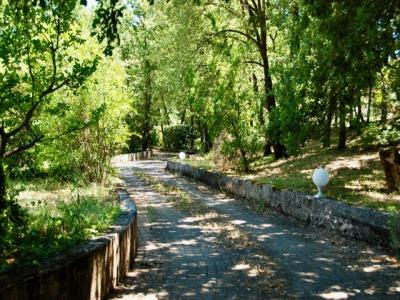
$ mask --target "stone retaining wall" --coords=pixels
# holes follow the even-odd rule
[[[113,163],[122,162],[134,161],[142,159],[151,158],[153,155],[153,150],[151,149],[152,150],[138,152],[119,155],[118,155],[112,158],[112,161]]]
[[[211,186],[215,188],[222,189],[228,193],[238,197],[253,201],[260,201],[266,206],[285,215],[290,216],[307,224],[324,227],[333,231],[338,232],[343,235],[365,241],[369,243],[386,247],[390,245],[390,233],[388,225],[390,215],[367,208],[351,206],[341,202],[325,198],[321,199],[299,192],[288,190],[281,190],[267,184],[258,184],[251,181],[229,176],[215,172],[211,172],[201,168],[197,168],[190,165],[171,161],[167,161],[167,169],[187,176]]]
[[[119,197],[121,201],[122,214],[116,225],[112,226],[109,232],[99,237],[94,238],[56,257],[50,259],[42,265],[33,269],[9,271],[0,277],[0,300],[28,299],[64,300],[73,300],[103,299],[116,286],[119,279],[125,276],[134,261],[137,249],[137,227],[136,208],[128,194],[124,191],[119,191]]]

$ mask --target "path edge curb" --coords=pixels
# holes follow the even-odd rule
[[[277,189],[271,185],[256,183],[250,180],[243,179],[233,176],[229,176],[216,172],[209,171],[202,168],[198,168],[188,164],[167,160],[166,169],[186,176],[210,186],[214,188],[221,189],[229,194],[246,200],[255,201],[259,201],[267,207],[284,215],[290,216],[300,221],[305,224],[324,228],[338,233],[344,236],[364,241],[370,244],[386,247],[391,247],[391,234],[389,226],[390,214],[363,207],[352,206],[339,201],[327,198],[316,198],[310,195],[300,192],[283,189]]]
[[[154,152],[153,149],[148,149],[150,150],[145,151],[130,153],[118,155],[113,157],[111,161],[112,164],[127,162],[131,161],[135,161],[143,159],[147,159],[152,157],[154,156]]]

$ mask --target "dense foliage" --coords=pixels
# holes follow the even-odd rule
[[[101,44],[92,35],[92,26],[100,25],[105,16],[93,14],[77,0],[50,0],[46,1],[0,1],[0,8],[0,247],[1,267],[24,258],[32,261],[46,254],[53,254],[88,237],[88,231],[104,230],[118,216],[118,209],[112,204],[97,197],[81,198],[69,203],[65,197],[52,206],[47,206],[40,214],[21,208],[19,192],[15,184],[7,184],[7,177],[17,182],[38,177],[88,184],[94,182],[105,184],[111,171],[110,160],[117,151],[125,146],[128,130],[125,119],[129,109],[124,66],[116,48],[112,56],[106,57],[103,53],[111,54],[110,49],[113,38],[103,37],[108,40]]]
[[[16,190],[7,185],[7,178],[17,181],[36,177],[53,178],[64,181],[105,183],[112,170],[110,159],[116,152],[145,150],[154,147],[172,150],[194,150],[213,154],[216,159],[226,161],[245,172],[249,172],[255,157],[268,156],[276,160],[299,154],[311,142],[320,147],[345,150],[350,137],[372,151],[391,146],[392,152],[384,152],[390,162],[395,160],[400,138],[400,1],[288,0],[213,0],[209,1],[119,0],[34,0],[20,1],[8,0],[0,2],[0,232],[3,245],[13,241],[7,234],[34,222],[20,208]],[[393,186],[400,184],[400,170],[396,178]]]
[[[104,231],[115,222],[121,210],[114,197],[110,192],[109,188],[94,185],[89,187],[80,188],[63,184],[57,187],[54,181],[46,186],[42,181],[35,181],[35,186],[29,185],[24,193],[28,195],[33,192],[40,193],[42,197],[38,200],[25,196],[19,201],[25,212],[24,226],[19,226],[13,223],[9,223],[4,235],[0,236],[0,272],[6,270],[15,265],[35,266],[45,259]],[[42,188],[37,191],[38,187]]]
[[[163,148],[170,150],[174,150],[178,151],[183,150],[190,150],[194,145],[194,141],[196,134],[193,128],[189,125],[177,125],[164,128],[162,134],[163,138],[162,143]]]
[[[398,145],[399,100],[400,22],[398,1],[390,1],[384,5],[371,0],[345,1],[249,1],[245,0],[231,1],[191,2],[177,0],[172,2],[158,1],[153,3],[132,1],[130,7],[132,15],[124,23],[133,33],[121,40],[129,63],[127,71],[134,75],[131,85],[136,87],[136,107],[140,107],[138,118],[132,122],[138,136],[143,137],[143,149],[148,147],[149,133],[156,128],[163,133],[165,127],[177,124],[188,124],[200,134],[195,144],[204,151],[210,151],[220,135],[227,136],[225,151],[227,155],[235,154],[241,157],[242,167],[248,169],[248,158],[259,153],[262,146],[264,155],[274,154],[275,159],[299,153],[302,147],[311,140],[319,140],[324,148],[332,145],[332,136],[338,136],[336,148],[342,150],[346,148],[349,134],[361,136],[368,146]]]

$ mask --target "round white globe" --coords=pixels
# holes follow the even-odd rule
[[[179,154],[179,158],[180,160],[184,160],[186,156],[184,152],[180,152]]]
[[[319,169],[315,169],[313,175],[312,174],[312,179],[314,183],[317,187],[323,187],[327,185],[329,181],[329,174],[326,170],[322,168],[317,168]]]

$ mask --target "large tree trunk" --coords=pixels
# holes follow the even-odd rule
[[[381,149],[379,150],[380,160],[382,165],[385,173],[386,183],[387,187],[390,192],[398,190],[400,187],[400,156],[396,147],[390,147],[392,148]]]
[[[262,62],[264,79],[264,84],[265,100],[264,105],[265,109],[269,112],[269,118],[271,118],[271,113],[276,107],[276,102],[275,97],[273,93],[273,87],[272,80],[271,76],[269,72],[269,66],[267,42],[267,27],[266,4],[263,2],[258,2],[259,6],[255,6],[259,9],[255,15],[254,11],[250,8],[251,4],[248,7],[249,16],[252,17],[252,23],[254,30],[255,35],[257,36],[256,41],[257,39],[258,48],[261,58]],[[280,141],[280,137],[279,132],[274,133],[273,142],[267,133],[265,137],[264,155],[270,155],[270,150],[271,143],[274,150],[274,158],[277,159],[287,156],[286,149],[284,145]]]
[[[346,147],[346,112],[344,100],[342,98],[339,104],[339,135],[338,150],[344,150]]]
[[[264,78],[265,100],[264,104],[266,109],[269,113],[269,118],[273,117],[272,116],[271,112],[276,108],[276,104],[275,97],[272,90],[272,79],[269,73],[269,65],[268,58],[266,52],[262,55],[264,74]],[[287,157],[286,149],[284,145],[280,141],[280,136],[279,132],[275,132],[272,142],[270,137],[267,133],[265,139],[264,154],[265,156],[270,154],[270,150],[271,144],[274,151],[274,157],[276,160],[283,157]]]
[[[145,126],[145,127],[142,134],[142,151],[147,151],[149,149],[150,141],[150,133],[148,127],[149,126]]]

